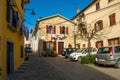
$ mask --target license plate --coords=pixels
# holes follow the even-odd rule
[[[99,61],[106,61],[103,59],[99,59]]]

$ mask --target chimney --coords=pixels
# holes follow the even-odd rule
[[[80,11],[79,7],[77,7],[76,12],[77,15]]]

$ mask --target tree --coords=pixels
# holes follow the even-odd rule
[[[88,54],[90,54],[91,44],[91,40],[96,39],[101,39],[107,36],[104,36],[109,33],[105,31],[105,27],[103,30],[103,25],[101,20],[100,20],[96,22],[94,26],[95,27],[91,26],[92,25],[85,22],[81,22],[78,26],[78,31],[77,36],[79,36],[81,40],[87,41],[88,43]]]

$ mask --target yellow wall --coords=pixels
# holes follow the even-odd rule
[[[2,51],[0,51],[1,52],[0,55],[0,62],[1,60],[0,65],[2,68],[2,75],[0,80],[6,80],[6,75],[7,77],[6,70],[6,64],[7,66],[6,61],[6,56],[7,56],[6,54],[7,40],[9,40],[13,42],[14,44],[14,70],[15,70],[23,63],[24,59],[25,58],[21,58],[20,55],[21,54],[20,50],[20,46],[24,46],[24,33],[21,37],[19,30],[19,26],[17,26],[17,31],[15,32],[10,29],[7,25],[6,14],[6,0],[0,0],[0,6],[1,4],[0,9],[1,14],[0,12],[0,17],[3,17],[1,18],[0,18],[2,21],[2,22],[0,21],[1,22],[0,25],[0,31],[2,31],[3,33],[0,32],[0,35],[2,39],[1,43],[2,43],[1,47],[2,46],[1,50],[2,48]],[[24,17],[22,8],[21,7],[21,1],[23,0],[15,0],[17,5],[14,9],[20,14],[22,18],[21,17],[22,21]],[[1,11],[1,6],[2,6],[2,10]],[[2,1],[2,4],[1,3]]]

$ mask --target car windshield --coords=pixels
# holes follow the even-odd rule
[[[99,48],[98,53],[101,54],[105,54],[110,53],[110,47],[105,47],[103,48]]]

